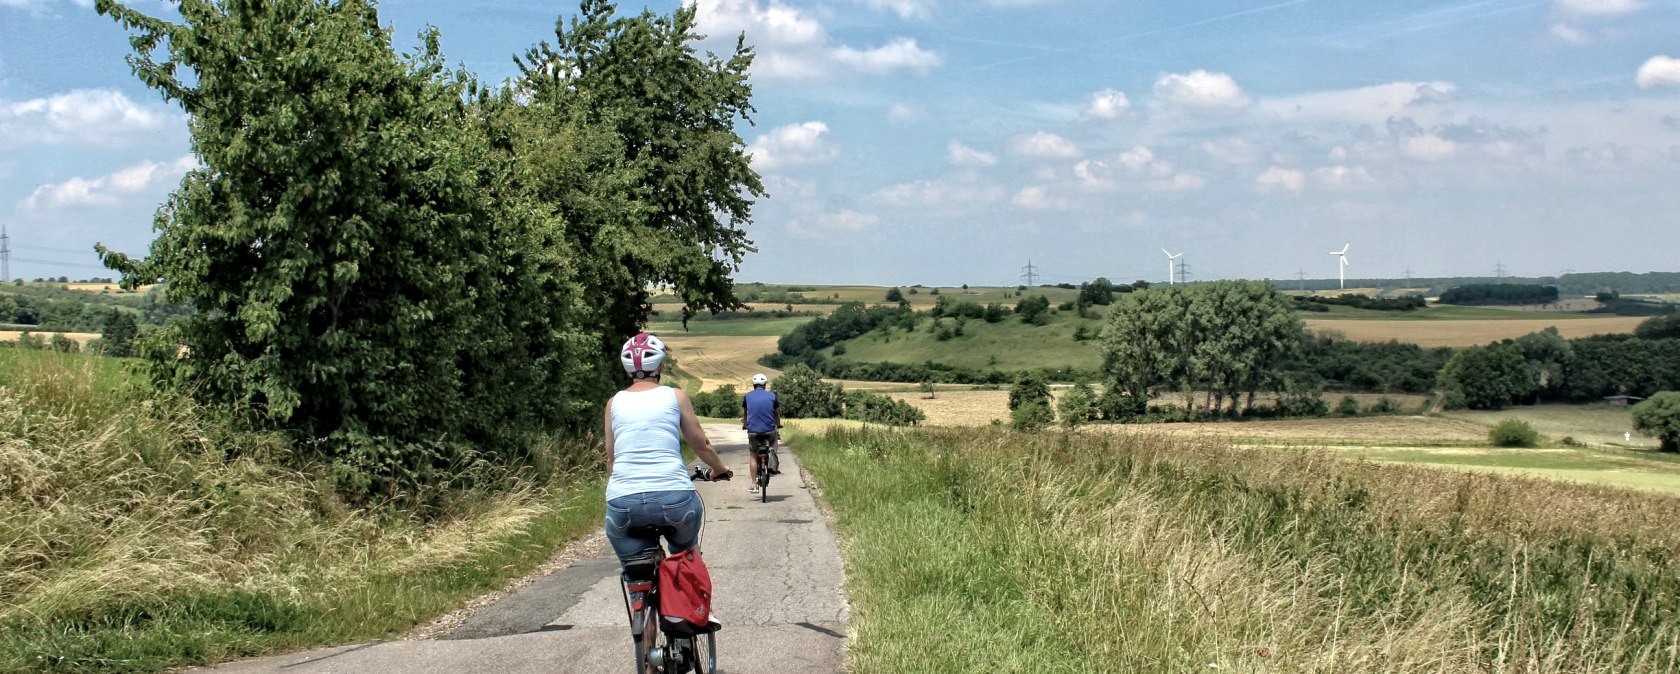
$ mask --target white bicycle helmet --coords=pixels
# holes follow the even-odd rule
[[[758,387],[767,385],[768,379],[766,375],[761,373],[758,373],[753,376],[751,380],[753,386]]]
[[[638,379],[654,376],[658,371],[668,353],[668,349],[660,339],[647,333],[639,333],[625,342],[621,349],[620,360],[627,373]]]

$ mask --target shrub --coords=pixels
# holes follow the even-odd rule
[[[1659,438],[1661,451],[1668,452],[1680,452],[1680,392],[1670,391],[1661,391],[1633,407],[1632,413],[1635,429]]]
[[[1011,427],[1017,430],[1036,430],[1055,422],[1054,414],[1046,401],[1035,400],[1014,410],[1011,415]]]
[[[1095,403],[1095,407],[1105,421],[1124,421],[1132,419],[1147,412],[1148,408],[1148,400],[1146,396],[1127,394],[1111,384]]]
[[[719,418],[737,418],[741,416],[741,408],[742,400],[741,395],[732,383],[717,388],[712,391],[695,394],[690,396],[696,412],[700,416]]]
[[[1367,414],[1387,414],[1397,412],[1401,409],[1393,399],[1383,396],[1364,409]]]
[[[1069,426],[1077,426],[1091,419],[1094,411],[1095,393],[1088,383],[1080,382],[1063,394],[1057,404],[1057,412],[1063,424]]]
[[[844,418],[854,420],[898,426],[916,425],[925,419],[925,414],[910,403],[884,395],[855,389],[845,394]]]
[[[1028,404],[1040,402],[1048,407],[1051,398],[1048,386],[1043,377],[1035,373],[1024,373],[1018,377],[1010,392],[1008,404],[1011,411],[1015,411]]]
[[[1328,412],[1328,407],[1318,392],[1309,390],[1286,392],[1280,395],[1274,407],[1277,416],[1286,417],[1314,417],[1325,416]]]
[[[64,353],[76,353],[80,352],[80,344],[76,341],[68,337],[61,333],[54,333],[51,338],[49,344],[51,350]]]
[[[1335,414],[1343,416],[1356,416],[1360,411],[1360,406],[1357,400],[1352,395],[1347,395],[1340,399],[1335,408]]]
[[[16,341],[16,347],[20,349],[29,350],[42,350],[46,348],[46,344],[45,339],[40,335],[24,331]]]
[[[1538,433],[1525,421],[1514,419],[1507,419],[1502,421],[1489,432],[1489,440],[1497,446],[1506,447],[1533,447],[1538,439]]]
[[[843,416],[845,407],[845,393],[841,386],[824,382],[819,374],[809,366],[797,364],[784,370],[781,376],[777,378],[775,390],[780,399],[783,415],[787,418],[834,418]]]

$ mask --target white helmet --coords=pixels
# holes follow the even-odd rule
[[[753,376],[751,380],[753,385],[756,387],[767,385],[768,379],[766,375],[761,373],[758,373]]]
[[[639,333],[625,342],[621,349],[620,360],[627,373],[638,379],[651,376],[658,371],[668,353],[668,349],[659,338],[646,333]]]

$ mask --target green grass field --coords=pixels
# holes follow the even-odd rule
[[[993,368],[1008,371],[1058,367],[1096,368],[1102,363],[1094,338],[1102,325],[1101,318],[1081,319],[1071,312],[1058,312],[1046,326],[1023,324],[1014,314],[995,324],[970,319],[965,325],[963,336],[941,341],[930,331],[931,321],[926,319],[914,333],[895,331],[889,337],[875,331],[842,343],[846,350],[841,359],[868,362],[923,363],[927,360],[981,370]],[[1094,339],[1082,342],[1074,341],[1074,333],[1081,324]],[[953,320],[945,318],[942,324],[947,327],[955,325]]]
[[[1234,448],[1220,441],[1143,433],[1108,437],[1059,432],[850,430],[797,436],[790,442],[832,506],[843,541],[854,638],[847,644],[850,672],[887,672],[1668,672],[1680,667],[1680,618],[1665,599],[1680,591],[1680,568],[1670,563],[1680,538],[1671,521],[1680,500],[1627,491],[1337,459],[1329,452]]]

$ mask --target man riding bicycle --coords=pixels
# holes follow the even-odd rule
[[[779,473],[779,463],[775,448],[778,439],[777,430],[783,426],[781,418],[778,396],[767,389],[768,377],[760,372],[752,377],[753,390],[743,396],[743,429],[748,432],[749,448],[756,448],[762,443],[770,446],[770,452],[765,468],[773,475]],[[750,461],[751,477],[748,490],[749,494],[759,494],[758,477],[758,461]]]

